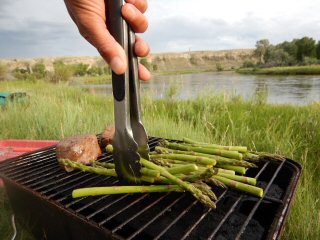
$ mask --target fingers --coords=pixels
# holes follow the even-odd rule
[[[139,75],[139,79],[144,80],[142,81],[146,81],[150,80],[151,76],[151,75],[148,69],[141,64],[139,62],[138,69]]]
[[[80,31],[84,38],[88,40],[92,45],[96,47],[100,54],[107,62],[110,66],[113,71],[118,74],[123,74],[127,67],[127,62],[125,53],[123,49],[110,34],[103,19],[94,17],[86,16],[85,21],[80,21],[82,26],[78,26]]]
[[[131,4],[135,6],[140,12],[145,13],[146,9],[147,11],[148,5],[147,0],[126,0],[126,2]]]
[[[150,50],[149,45],[141,38],[137,36],[136,37],[135,48],[135,52],[138,57],[145,57],[149,54]]]
[[[122,6],[122,14],[125,19],[129,24],[132,28],[134,32],[138,33],[142,33],[145,32],[148,27],[148,21],[146,17],[147,16],[144,16],[140,10],[133,5],[129,3],[126,4]],[[137,1],[139,0],[135,0]]]

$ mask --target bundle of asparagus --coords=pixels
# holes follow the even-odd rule
[[[150,160],[140,159],[142,165],[141,174],[142,174],[141,181],[154,185],[127,186],[98,187],[75,189],[72,193],[73,198],[88,196],[93,196],[109,194],[139,193],[179,191],[177,192],[189,191],[196,198],[205,205],[211,208],[216,208],[215,202],[217,198],[213,191],[213,186],[226,187],[230,187],[257,196],[262,197],[263,193],[263,189],[256,187],[256,179],[244,176],[247,169],[257,167],[254,163],[261,157],[248,151],[247,147],[239,146],[224,146],[199,142],[184,137],[183,143],[173,143],[165,140],[160,143],[150,155]],[[60,164],[69,167],[83,171],[109,176],[117,177],[114,164],[94,161],[89,166],[64,159],[59,159]],[[107,145],[106,150],[112,153],[112,145]]]

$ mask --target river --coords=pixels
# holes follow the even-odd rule
[[[218,94],[225,93],[230,96],[241,96],[245,99],[253,98],[258,92],[263,92],[268,103],[285,104],[305,105],[312,102],[320,102],[320,76],[266,76],[244,75],[231,72],[205,72],[205,73],[174,75],[154,76],[152,80],[146,83],[142,82],[141,87],[142,95],[148,95],[158,99],[165,98],[169,96],[179,99],[185,99],[194,98],[201,94]],[[81,87],[88,89],[91,93],[102,95],[112,95],[111,83],[105,85],[81,85]]]

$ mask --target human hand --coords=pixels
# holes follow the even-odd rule
[[[100,54],[106,61],[114,72],[118,74],[123,74],[127,68],[128,65],[126,56],[124,50],[116,41],[109,32],[106,25],[105,2],[104,0],[64,0],[71,17],[77,26],[81,35],[98,50]],[[139,33],[145,32],[148,26],[148,22],[146,16],[142,14],[147,10],[147,0],[126,0],[126,2],[122,8],[122,16],[132,28],[134,32]],[[148,55],[150,50],[148,45],[141,37],[136,37],[136,40],[134,48],[135,52],[138,57],[144,57]],[[139,78],[142,80],[150,80],[150,72],[142,65],[140,63],[138,67],[139,71]]]

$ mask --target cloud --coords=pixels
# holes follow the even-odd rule
[[[174,16],[161,18],[152,22],[147,32],[144,36],[150,43],[151,47],[155,52],[170,51],[206,50],[214,50],[236,48],[254,48],[256,41],[266,38],[275,44],[287,40],[291,40],[294,38],[300,38],[304,36],[309,36],[316,39],[320,34],[320,21],[313,21],[298,22],[291,18],[283,19],[263,19],[249,14],[236,22],[228,22],[222,19],[206,18],[202,18],[196,19],[183,16]]]
[[[79,34],[76,29],[75,26],[68,24],[29,20],[24,23],[24,27],[11,30],[5,29],[0,31],[0,57],[4,58],[19,57],[31,57],[52,56],[75,55],[97,55],[95,49],[88,44]]]
[[[303,2],[294,2],[287,0],[270,0],[273,4],[262,5],[259,1],[251,0],[242,1],[228,0],[217,3],[211,0],[202,0],[200,5],[197,0],[149,0],[149,8],[147,14],[149,18],[149,29],[142,37],[149,42],[152,52],[184,51],[193,50],[213,50],[239,48],[253,48],[257,40],[267,38],[274,44],[287,40],[309,36],[318,40],[320,35],[320,24],[318,11],[320,4],[318,0],[307,0]],[[95,49],[83,39],[69,17],[65,7],[63,1],[28,0],[27,2],[22,0],[0,0],[0,58],[51,56],[72,55],[98,55]],[[273,8],[276,3],[278,8]]]

